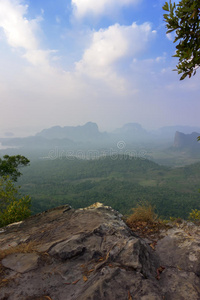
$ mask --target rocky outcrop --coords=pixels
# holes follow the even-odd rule
[[[174,148],[189,149],[200,149],[200,143],[198,143],[197,138],[200,134],[196,132],[190,133],[192,134],[185,134],[181,132],[176,131],[174,139]]]
[[[10,225],[0,230],[0,257],[1,261],[0,270],[0,300],[29,300],[33,299],[66,300],[79,299],[83,300],[96,299],[114,300],[118,299],[139,300],[184,299],[191,300],[200,299],[200,282],[199,278],[200,270],[200,251],[199,228],[191,224],[185,223],[166,230],[160,233],[159,240],[157,236],[148,240],[141,238],[127,227],[119,213],[111,208],[98,203],[85,209],[75,210],[66,205],[34,216],[22,222]]]

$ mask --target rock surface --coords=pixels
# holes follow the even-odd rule
[[[146,241],[138,236],[127,227],[119,213],[110,208],[98,203],[85,209],[73,210],[67,205],[33,216],[25,221],[8,226],[0,230],[0,300],[40,300],[44,299],[55,300],[104,300],[114,300],[118,299],[127,300],[176,300],[190,299],[195,300],[200,299],[200,229],[192,224],[184,223],[162,232],[160,239],[152,246],[152,241]]]
[[[165,299],[169,300],[172,299],[200,299],[200,231],[200,227],[195,225],[191,223],[184,222],[180,224],[178,224],[169,230],[168,230],[164,238],[158,241],[156,248],[156,252],[160,258],[161,264],[165,266],[165,270],[162,274],[160,282],[165,295]]]
[[[12,253],[14,254],[7,255],[1,262],[3,266],[19,273],[24,273],[32,270],[37,268],[39,256],[35,253]]]

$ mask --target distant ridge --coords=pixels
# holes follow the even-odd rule
[[[98,128],[97,124],[92,122],[89,122],[82,126],[66,126],[64,127],[56,126],[46,129],[42,130],[42,131],[36,134],[36,136],[38,136],[49,139],[56,139],[54,138],[61,139],[67,139],[65,138],[75,141],[88,141],[101,140],[106,138],[108,134],[104,133],[101,133]]]
[[[172,150],[177,149],[181,149],[182,145],[180,141],[180,148],[178,140],[183,138],[176,137],[177,140],[174,144],[174,138],[176,131],[185,134],[190,134],[196,131],[196,135],[194,139],[196,144],[196,136],[200,135],[200,128],[187,126],[167,126],[153,131],[144,129],[139,123],[128,123],[119,128],[116,129],[111,132],[101,132],[99,129],[97,124],[93,122],[87,122],[87,124],[75,126],[52,126],[54,127],[44,129],[32,136],[24,137],[23,138],[13,137],[0,138],[0,145],[4,148],[13,148],[24,149],[28,151],[42,150],[46,150],[50,151],[56,147],[64,149],[78,150],[87,149],[92,150],[101,149],[103,152],[106,148],[109,152],[113,149],[127,151],[131,147],[149,147],[156,146],[163,147],[166,143],[166,147],[172,147]],[[199,149],[198,145],[196,149]],[[197,128],[198,130],[193,130]]]

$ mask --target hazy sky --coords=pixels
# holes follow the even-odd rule
[[[200,70],[194,78],[180,82],[177,73],[172,71],[176,64],[176,59],[171,57],[175,50],[172,40],[172,36],[166,36],[166,32],[162,8],[165,0],[44,0],[0,0],[0,107],[1,111],[0,124],[0,136],[4,136],[4,132],[12,132],[16,135],[27,135],[34,134],[42,129],[57,125],[63,126],[72,125],[81,125],[89,121],[96,122],[101,130],[111,130],[129,122],[139,122],[146,130],[167,125],[187,125],[200,126]]]

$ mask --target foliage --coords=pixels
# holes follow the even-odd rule
[[[1,226],[5,226],[5,225],[23,220],[28,217],[29,217],[31,213],[30,208],[30,201],[31,201],[29,196],[25,196],[18,200],[16,200],[10,203],[6,209],[1,213],[0,214],[0,222]]]
[[[0,208],[1,212],[3,212],[9,204],[9,203],[14,201],[16,198],[18,191],[18,189],[14,186],[13,182],[9,179],[9,176],[5,176],[0,179]]]
[[[169,3],[167,1],[163,7],[163,9],[169,13],[164,14],[164,18],[166,22],[167,32],[168,33],[175,31],[174,43],[178,42],[176,46],[176,54],[173,56],[179,58],[179,63],[178,63],[176,71],[178,71],[178,74],[182,74],[180,80],[184,80],[188,75],[190,79],[191,75],[195,75],[197,69],[200,65],[200,0],[181,0],[177,5],[170,0]]]
[[[0,176],[5,176],[9,175],[13,181],[17,181],[17,179],[20,175],[21,177],[21,173],[18,169],[23,166],[27,166],[28,165],[30,161],[25,157],[21,155],[10,156],[8,155],[4,155],[3,159],[0,158]]]
[[[194,209],[193,209],[189,215],[189,220],[195,221],[200,220],[200,210]]]
[[[19,188],[15,187],[13,181],[10,180],[8,176],[6,178],[5,176],[0,179],[0,225],[1,227],[14,222],[20,221],[30,216],[31,212],[30,210],[31,200],[29,196],[22,197],[19,193]]]

